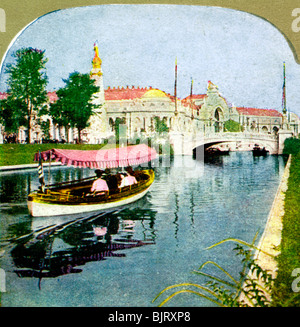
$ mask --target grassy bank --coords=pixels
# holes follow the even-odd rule
[[[49,150],[53,148],[62,149],[66,149],[89,150],[94,150],[99,149],[104,145],[95,145],[85,144],[81,145],[71,144],[0,144],[0,166],[5,166],[26,164],[30,164],[34,163],[34,154],[39,151],[44,151]]]
[[[273,306],[300,306],[300,293],[294,292],[292,288],[292,284],[299,275],[299,273],[292,277],[292,273],[296,268],[300,269],[300,186],[300,140],[294,139],[287,142],[287,146],[285,148],[285,152],[292,153],[292,159],[290,169],[290,175],[288,181],[288,188],[285,197],[285,212],[283,218],[283,223],[282,238],[280,248],[280,254],[277,259],[278,265],[278,272],[273,291]],[[295,286],[300,287],[299,281]]]
[[[0,166],[8,166],[15,165],[30,164],[34,163],[34,156],[39,150],[44,151],[49,150],[54,148],[59,149],[65,149],[88,150],[99,150],[105,145],[106,148],[114,148],[119,146],[119,144],[113,143],[105,143],[103,144],[38,144],[0,144]],[[163,145],[150,138],[149,138],[142,141],[150,147],[154,147],[159,154],[166,154],[174,155],[174,151],[172,146],[167,142]],[[137,143],[130,143],[127,145],[132,145],[139,144],[140,142],[139,139]]]

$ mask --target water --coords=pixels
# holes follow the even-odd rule
[[[26,204],[27,193],[38,187],[38,179],[36,170],[1,174],[0,178],[1,206],[0,264],[5,273],[6,292],[1,294],[2,306],[156,306],[175,290],[170,290],[153,303],[151,302],[160,291],[171,285],[188,282],[204,284],[205,279],[191,272],[208,260],[214,260],[238,279],[241,266],[240,260],[233,251],[234,243],[229,242],[209,250],[208,246],[229,237],[251,242],[256,232],[262,234],[285,164],[283,157],[272,156],[253,158],[250,152],[238,152],[209,163],[196,162],[190,157],[175,157],[167,168],[162,162],[156,164],[156,178],[150,192],[141,200],[121,211],[74,221],[70,218],[59,217],[53,220],[32,218],[28,214]],[[51,173],[51,182],[90,176],[94,172],[87,169],[63,168],[54,168]],[[181,294],[174,297],[167,305],[174,306],[212,306],[211,302],[192,294]],[[216,269],[208,265],[204,271],[224,277]],[[48,169],[44,168],[45,179],[48,180]]]

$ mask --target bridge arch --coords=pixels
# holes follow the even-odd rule
[[[192,155],[196,152],[199,153],[206,148],[214,144],[227,143],[247,143],[250,145],[249,150],[251,150],[251,146],[256,144],[269,150],[270,154],[282,154],[285,139],[294,135],[292,131],[279,130],[277,133],[267,133],[235,132],[237,133],[231,132],[209,133],[201,132],[196,134],[192,133],[173,132],[169,133],[170,141],[173,146],[175,154],[188,155]]]
[[[196,152],[200,152],[203,151],[210,146],[219,144],[224,143],[233,143],[234,147],[232,150],[239,150],[240,146],[238,145],[245,144],[249,144],[249,150],[251,150],[255,144],[256,144],[269,150],[270,154],[278,154],[278,138],[276,135],[267,133],[230,133],[220,132],[222,133],[213,133],[204,135],[203,133],[195,137],[190,136],[189,138],[183,135],[181,136],[182,140],[178,139],[175,141],[178,143],[182,142],[182,147],[177,147],[178,149],[181,148],[182,154],[192,155]],[[237,144],[239,147],[235,148]]]
[[[264,146],[270,153],[271,154],[276,154],[278,150],[278,147],[277,142],[272,142],[264,140],[256,140],[252,139],[246,140],[241,140],[235,139],[237,140],[229,140],[209,141],[205,142],[196,146],[192,148],[192,154],[195,155],[195,153],[201,153],[211,146],[216,145],[216,146],[225,143],[232,143],[234,147],[234,148],[229,146],[229,149],[232,151],[237,150],[238,152],[238,148],[235,148],[235,143],[236,144],[238,143],[243,144],[247,144],[247,142],[249,146],[249,150],[252,150],[253,146],[257,145],[263,148]]]

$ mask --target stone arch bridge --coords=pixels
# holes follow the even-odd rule
[[[193,155],[193,153],[196,149],[200,152],[206,148],[212,145],[224,143],[230,143],[239,142],[251,144],[257,144],[262,147],[264,147],[268,150],[270,154],[282,154],[285,139],[293,136],[293,132],[289,130],[281,130],[276,134],[257,133],[243,132],[233,133],[229,132],[213,133],[206,134],[202,133],[192,134],[170,133],[170,141],[173,146],[175,154],[188,155]]]

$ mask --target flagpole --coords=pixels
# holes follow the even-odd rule
[[[177,108],[177,58],[176,56],[175,65],[175,80],[174,89],[175,105],[175,115],[179,114],[178,113]]]
[[[190,99],[191,115],[192,119],[194,119],[193,106],[192,96],[193,94],[193,80],[191,77],[191,86],[190,95]]]
[[[39,158],[38,173],[39,181],[41,184],[41,189],[44,194],[45,191],[45,187],[44,176],[42,163],[42,159],[40,149],[39,152]]]
[[[48,187],[50,185],[51,173],[51,164],[52,150],[50,150],[49,164],[48,179]]]
[[[283,83],[283,87],[282,102],[282,110],[283,114],[286,114],[287,113],[286,106],[286,72],[285,61],[283,64],[283,79],[284,79]]]

